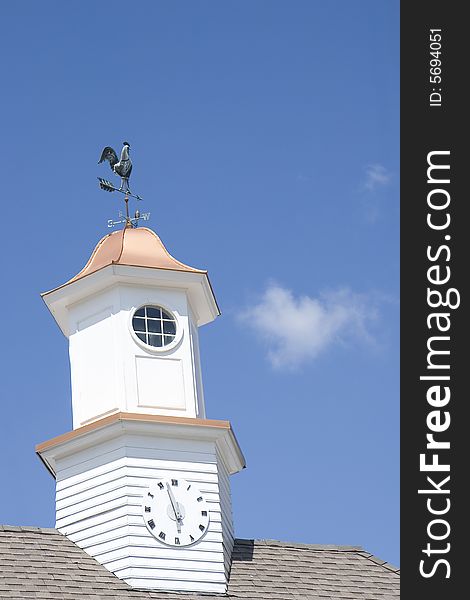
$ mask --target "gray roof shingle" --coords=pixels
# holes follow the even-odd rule
[[[12,600],[38,599],[51,600],[188,600],[192,599],[213,600],[224,598],[251,600],[299,600],[322,599],[349,600],[390,600],[399,598],[399,570],[357,547],[308,545],[265,540],[236,540],[232,558],[232,566],[228,594],[224,596],[157,592],[133,589],[112,574],[57,530],[27,527],[0,526],[0,597]]]

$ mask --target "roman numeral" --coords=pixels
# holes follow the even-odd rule
[[[155,523],[153,519],[150,519],[148,522],[149,527],[153,530],[155,527]]]
[[[205,528],[204,525],[200,524],[199,527],[200,530],[203,531],[204,531]]]
[[[171,480],[172,486],[178,486],[178,480],[174,479]]]
[[[162,530],[159,534],[159,538],[162,538],[160,539],[165,540],[166,536],[166,535]]]
[[[202,510],[201,512],[202,516],[207,516],[207,514],[208,514],[206,510]]]
[[[180,541],[178,537],[175,537],[175,545],[180,545]]]
[[[190,537],[190,541],[193,542],[194,542],[194,538],[191,534],[189,537]]]
[[[149,506],[145,506],[145,512],[151,512],[151,507]]]
[[[164,486],[162,482],[160,482],[159,481],[158,486],[160,489],[164,489]]]
[[[197,498],[197,501],[200,502],[203,500],[202,496],[201,496]]]

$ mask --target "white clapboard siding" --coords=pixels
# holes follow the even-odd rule
[[[179,463],[176,461],[145,461],[148,464],[134,465],[135,461],[128,458],[123,458],[89,471],[89,476],[84,475],[71,477],[57,483],[57,489],[58,497],[62,498],[74,494],[76,490],[96,489],[98,486],[107,484],[116,480],[126,475],[142,479],[152,479],[156,478],[155,471],[157,468],[159,472],[178,470],[187,479],[182,473],[192,474],[198,478],[206,481],[206,476],[213,474],[213,481],[217,483],[217,466],[205,463]],[[132,471],[129,472],[128,466],[132,467]]]
[[[140,577],[133,575],[127,570],[115,574],[120,578],[125,580],[131,587],[138,589],[145,588],[162,590],[167,591],[173,591],[175,588],[174,580],[170,579],[166,579],[160,574],[158,579],[149,577]],[[226,584],[216,582],[191,580],[193,581],[185,581],[181,580],[178,584],[178,591],[189,592],[198,592],[220,594],[225,593],[226,588]]]
[[[125,476],[116,481],[101,485],[93,489],[86,489],[82,491],[77,490],[76,494],[70,493],[65,497],[60,493],[56,494],[56,506],[57,510],[67,508],[73,504],[82,506],[79,510],[89,508],[91,502],[96,505],[96,501],[104,503],[117,496],[124,494],[128,495],[130,499],[135,498],[139,505],[143,494],[148,485],[163,478],[169,478],[177,470],[163,472],[163,476],[153,479],[147,478],[147,479]],[[200,491],[210,500],[217,502],[219,498],[219,491],[217,482],[204,482],[192,477],[188,477],[187,481],[192,484],[197,486]],[[211,473],[208,477],[215,477]]]
[[[89,529],[103,524],[103,517],[101,513],[88,519],[86,525],[79,521],[75,521],[68,525],[67,526],[67,534],[70,535],[79,532],[85,532]],[[123,504],[123,505],[109,512],[104,524],[110,524],[112,527],[112,521],[119,519],[128,519],[128,508],[127,504]]]
[[[87,519],[100,515],[104,521],[112,518],[113,510],[127,505],[127,496],[121,496],[104,504],[99,503],[85,510],[78,511],[71,507],[57,512],[56,523],[56,527],[60,530],[68,526],[81,521],[83,522],[83,527],[88,526]]]
[[[199,591],[225,593],[233,541],[233,531],[228,470],[217,450],[215,441],[161,438],[145,435],[137,436],[124,433],[118,437],[104,441],[99,445],[69,454],[57,461],[56,526],[74,542],[111,571],[131,585],[166,590]],[[148,530],[142,516],[142,499],[150,483],[178,474],[199,489],[206,499],[210,516],[208,530],[198,543],[191,547],[173,548],[160,544]]]
[[[156,558],[154,546],[148,546],[138,545],[134,546],[126,545],[102,554],[100,559],[109,564],[113,561],[133,555],[137,552],[141,558]],[[184,548],[180,548],[178,552],[178,560],[194,560],[222,564],[223,562],[223,553],[212,550],[205,550],[198,547],[198,549],[193,548],[189,549]],[[175,552],[170,548],[161,548],[157,557],[158,559],[175,560]]]
[[[80,458],[78,462],[76,453],[61,459],[63,463],[63,476],[68,477],[84,473],[83,468],[86,462],[87,469],[91,470],[102,465],[106,465],[122,457],[143,461],[150,461],[154,459],[182,462],[216,463],[216,452],[214,447],[210,447],[206,441],[196,440],[178,440],[171,438],[156,438],[148,436],[141,436],[140,441],[147,439],[146,447],[136,446],[138,438],[131,441],[128,446],[123,447],[118,438],[104,442],[101,446],[105,446],[100,454],[96,454],[96,449],[90,448],[80,451]],[[131,464],[131,460],[125,464]]]
[[[173,556],[176,552],[179,556],[179,552],[184,548],[173,549],[158,543],[151,535],[147,536],[128,536],[128,547],[137,547],[152,548],[156,555],[166,551],[170,552]],[[208,534],[202,538],[202,539],[197,545],[186,549],[190,551],[197,549],[197,551],[217,552],[221,552],[220,536],[218,536],[217,541],[213,541],[208,538]]]
[[[193,581],[219,583],[223,584],[225,581],[225,576],[223,571],[204,571],[204,570],[197,572],[194,570],[185,569],[183,564],[178,569],[155,569],[143,567],[137,567],[118,569],[115,572],[118,576],[125,579],[128,577],[151,578],[155,578],[163,580],[178,580],[178,582]]]
[[[168,571],[169,570],[181,570],[188,573],[188,578],[191,578],[192,574],[195,570],[194,565],[196,561],[198,571],[203,570],[208,573],[215,573],[219,574],[224,572],[224,566],[222,562],[204,560],[193,557],[186,559],[180,557],[172,559],[166,557],[158,558],[151,556],[132,556],[133,564],[133,568],[152,569],[156,569]],[[115,572],[128,568],[128,563],[129,557],[125,556],[108,562],[108,569]]]
[[[127,527],[128,523],[127,515],[110,518],[98,525],[88,527],[84,529],[80,528],[74,530],[70,527],[67,528],[67,533],[68,537],[73,537],[75,543],[79,542],[83,542],[88,539],[94,539],[101,534],[106,534],[110,532],[114,532],[123,527]]]
[[[224,560],[225,574],[228,582],[231,566],[231,559],[234,542],[234,537],[231,499],[230,484],[228,471],[224,462],[218,451],[217,453],[219,481],[218,483],[220,494],[219,496],[222,519],[222,527]]]
[[[181,471],[194,472],[199,465],[202,473],[217,473],[217,467],[215,463],[204,462],[203,458],[207,460],[207,455],[194,454],[192,462],[181,460],[162,460],[129,456],[121,448],[111,453],[107,453],[105,462],[95,457],[87,461],[86,469],[84,470],[85,465],[72,465],[71,467],[62,469],[61,474],[63,480],[57,479],[57,490],[62,491],[81,483],[88,487],[108,481],[120,476],[115,471],[125,469],[129,466],[134,467],[135,476],[145,477],[156,469],[165,469],[172,470],[177,468]],[[214,455],[210,454],[211,460],[214,460]]]

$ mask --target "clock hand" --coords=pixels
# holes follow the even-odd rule
[[[178,503],[176,501],[168,482],[166,484],[171,503],[175,516],[177,524],[177,529],[178,533],[181,533],[181,528],[182,516],[180,512],[178,507]]]
[[[177,503],[173,494],[171,488],[168,483],[166,483],[167,489],[170,499],[175,515],[178,519],[182,518],[180,511],[179,513],[178,503]]]

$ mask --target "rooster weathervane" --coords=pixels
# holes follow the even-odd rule
[[[133,218],[130,218],[128,204],[130,196],[137,200],[144,200],[141,196],[132,193],[129,186],[129,180],[132,170],[132,162],[129,155],[130,143],[124,141],[119,160],[114,148],[107,146],[103,149],[98,165],[106,160],[109,162],[111,170],[117,175],[121,177],[121,186],[118,188],[111,182],[103,178],[98,177],[100,188],[105,191],[112,192],[116,191],[125,195],[126,215],[123,215],[120,211],[119,215],[122,219],[118,221],[108,220],[108,227],[113,227],[118,224],[125,223],[127,227],[136,227],[140,219],[145,220],[149,219],[151,213],[145,213],[141,214],[137,209]]]

